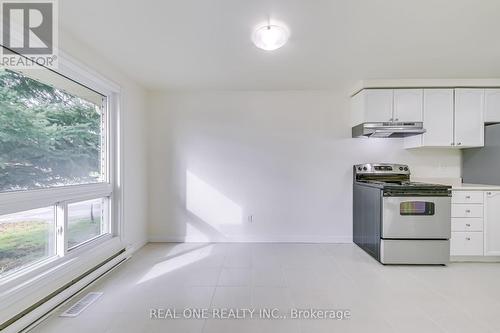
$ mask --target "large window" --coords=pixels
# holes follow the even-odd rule
[[[41,68],[20,71],[0,68],[0,279],[15,272],[23,271],[65,256],[75,249],[112,233],[112,216],[110,208],[113,204],[112,177],[109,161],[111,151],[110,138],[108,97],[53,71]]]
[[[99,182],[103,176],[101,163],[102,135],[102,107],[65,91],[10,70],[0,69],[0,191],[10,191]]]

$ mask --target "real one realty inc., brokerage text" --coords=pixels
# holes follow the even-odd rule
[[[149,315],[150,319],[159,319],[163,320],[176,319],[219,319],[223,320],[246,319],[263,319],[278,320],[282,319],[321,320],[345,320],[351,318],[351,311],[344,309],[303,309],[293,308],[283,311],[277,308],[186,308],[182,309],[170,308],[154,308],[149,310]]]

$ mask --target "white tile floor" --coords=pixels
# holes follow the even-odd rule
[[[446,267],[426,266],[382,266],[354,245],[342,244],[149,244],[137,253],[132,259],[90,289],[105,292],[101,298],[77,318],[62,318],[57,316],[66,306],[35,328],[32,332],[95,332],[239,332],[361,332],[500,332],[500,263],[455,263]],[[349,320],[263,320],[251,319],[227,320],[209,319],[205,320],[183,319],[149,320],[149,309],[158,308],[279,308],[286,312],[292,308],[349,309],[353,317]]]

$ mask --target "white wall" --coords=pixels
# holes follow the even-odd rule
[[[448,150],[403,150],[401,139],[350,139],[349,100],[344,95],[319,91],[315,92],[290,91],[286,92],[228,92],[172,94],[153,92],[148,95],[149,170],[149,239],[155,241],[279,241],[346,242],[351,241],[352,164],[368,162],[388,162],[409,163],[416,177],[460,177],[460,152]],[[253,215],[253,222],[248,221],[248,215]]]
[[[60,34],[60,48],[74,58],[108,79],[121,86],[121,99],[120,104],[122,120],[123,141],[122,145],[123,161],[124,216],[123,217],[125,242],[137,248],[143,245],[147,240],[147,186],[146,167],[147,159],[146,155],[145,90],[131,79],[118,70],[111,64],[103,60],[98,50],[92,50],[87,46],[78,41],[66,31],[62,30]]]

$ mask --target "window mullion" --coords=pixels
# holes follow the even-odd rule
[[[57,255],[61,257],[65,255],[67,252],[68,247],[67,242],[67,220],[68,222],[67,213],[67,203],[61,202],[56,205],[56,250]]]
[[[112,227],[110,221],[111,221],[110,214],[111,197],[108,197],[103,200],[102,212],[101,213],[103,218],[101,220],[101,226],[104,234],[105,233],[113,233]]]
[[[0,215],[14,213],[20,211],[52,205],[56,202],[65,201],[74,201],[83,200],[86,198],[93,198],[105,196],[108,196],[112,193],[113,189],[112,185],[107,183],[96,183],[98,184],[78,185],[64,187],[27,191],[23,191],[8,193],[0,193]]]

